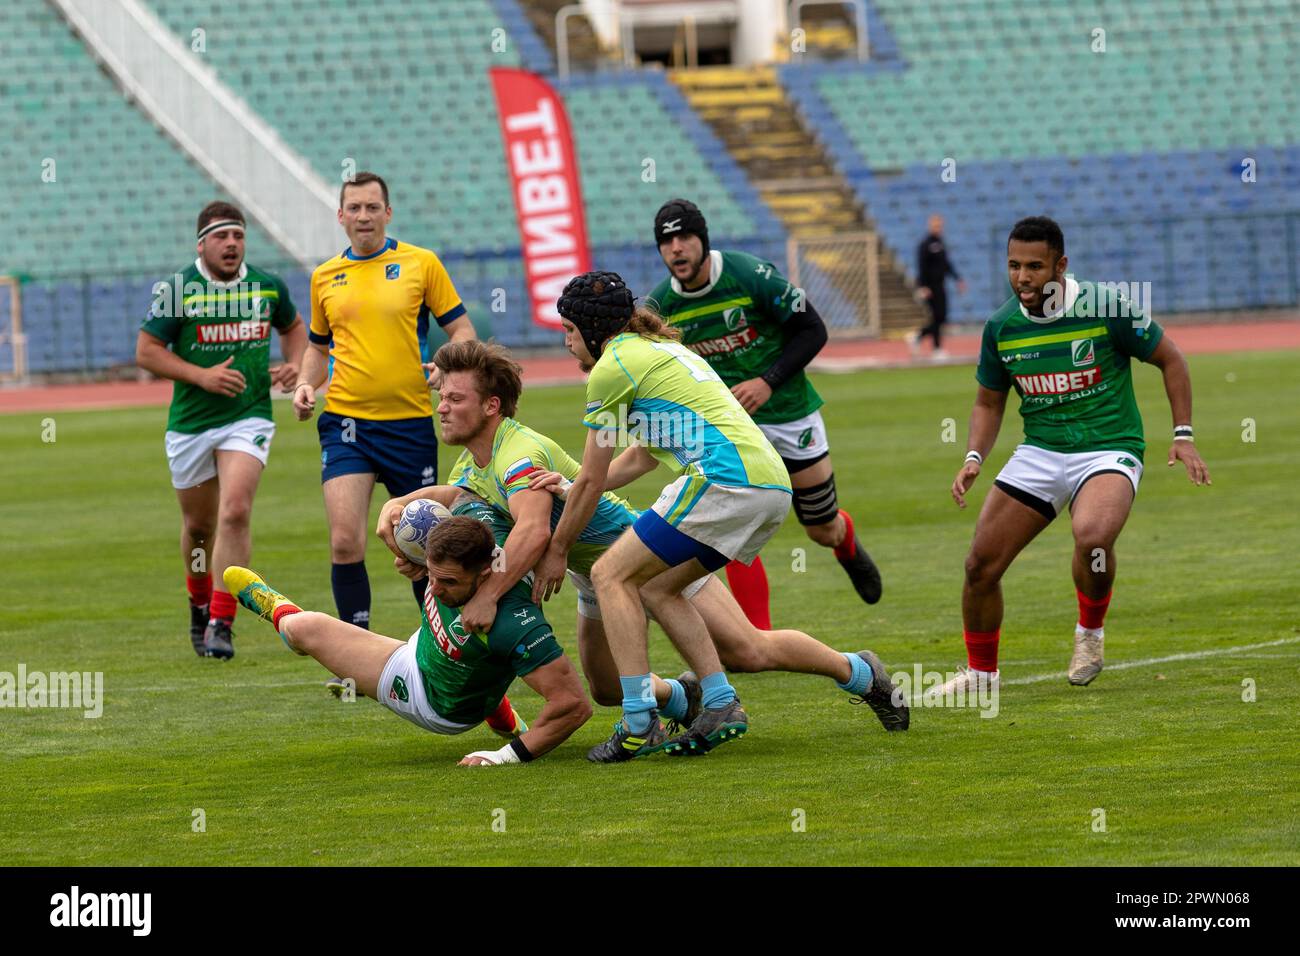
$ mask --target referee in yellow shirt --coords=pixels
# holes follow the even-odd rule
[[[317,424],[322,452],[322,485],[330,536],[332,588],[340,619],[364,628],[370,624],[370,587],[364,561],[370,500],[377,477],[394,498],[437,482],[437,449],[428,384],[421,363],[421,341],[434,321],[454,341],[475,338],[474,328],[444,267],[434,252],[385,236],[392,215],[387,185],[380,176],[362,171],[341,187],[338,217],[352,245],[314,270],[311,283],[310,347],[306,349],[292,403],[299,421],[312,417],[316,391],[326,380],[329,357],[334,359],[324,406]],[[417,601],[422,603],[425,581],[413,584]]]

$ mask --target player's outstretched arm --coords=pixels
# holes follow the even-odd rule
[[[231,397],[241,394],[246,387],[246,379],[240,371],[230,367],[234,359],[233,355],[216,366],[202,367],[186,361],[170,350],[162,339],[142,330],[137,336],[136,362],[139,367],[159,377],[195,385],[211,393]]]
[[[550,545],[535,569],[533,600],[539,603],[558,591],[564,577],[569,551],[583,529],[587,526],[595,512],[606,484],[614,449],[613,441],[608,440],[616,433],[612,430],[591,429],[588,434],[580,471],[566,495],[563,513],[552,534]]]
[[[956,476],[951,488],[952,497],[960,509],[966,507],[965,496],[980,473],[983,460],[990,453],[998,435],[1005,410],[1008,392],[991,389],[979,385],[970,421],[967,457]]]
[[[496,616],[498,604],[502,596],[531,570],[546,552],[551,537],[550,518],[553,498],[547,491],[516,490],[509,498],[508,503],[514,523],[503,546],[501,560],[494,563],[493,571],[461,610],[461,622],[469,633],[484,632],[491,628]]]
[[[592,709],[577,673],[567,656],[563,656],[523,676],[523,680],[544,699],[545,703],[536,721],[518,740],[530,760],[544,755],[565,741],[591,717]],[[523,762],[516,747],[509,745],[497,751],[480,751],[469,754],[459,762],[463,766],[487,766]]]
[[[1166,333],[1162,338],[1147,361],[1161,370],[1168,399],[1170,404],[1175,432],[1175,438],[1170,447],[1167,464],[1171,467],[1180,460],[1184,463],[1189,479],[1196,485],[1211,484],[1208,470],[1193,442],[1192,433],[1192,396],[1189,367],[1184,355]]]

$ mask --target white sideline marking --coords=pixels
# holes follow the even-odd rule
[[[188,684],[177,684],[161,686],[142,686],[118,688],[115,692],[122,693],[143,692],[192,691],[215,686],[221,688],[240,689],[258,689],[319,686],[323,688],[328,678],[323,677],[318,681],[297,681],[270,683],[215,682],[196,682]]]
[[[1266,642],[1171,655],[1105,665],[1102,673],[1148,666],[1164,663],[1191,660],[1196,660],[1300,642],[1300,635]],[[1049,673],[1011,679],[1003,679],[999,682],[1003,685],[1026,685],[1068,677],[1067,670]]]
[[[1118,671],[1164,663],[1221,656],[1300,642],[1300,635],[1266,642],[1171,655],[1105,665],[1103,672]],[[222,688],[241,689],[263,689],[293,687],[324,687],[326,677],[318,680],[268,683],[253,683],[221,682],[218,686]],[[199,681],[192,684],[114,688],[115,693],[187,691],[213,686],[211,682]],[[1059,671],[1050,673],[1000,680],[1002,685],[1025,685],[1065,678],[1068,671]]]

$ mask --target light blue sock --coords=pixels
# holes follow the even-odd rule
[[[869,664],[858,655],[846,653],[845,658],[849,661],[852,672],[848,682],[844,683],[836,682],[836,686],[842,690],[859,695],[864,695],[870,687],[874,677],[872,669]]]
[[[619,676],[623,692],[623,720],[628,730],[635,734],[643,733],[649,728],[651,721],[651,713],[655,707],[655,699],[653,695],[653,685],[651,675],[647,673],[643,675],[627,676]]]
[[[736,693],[729,683],[724,672],[720,671],[701,679],[702,703],[705,708],[712,709],[720,709],[726,706],[736,699]]]
[[[669,685],[671,692],[669,700],[660,709],[661,715],[669,719],[680,720],[685,717],[687,709],[687,697],[683,686],[677,679],[665,679],[665,683]]]

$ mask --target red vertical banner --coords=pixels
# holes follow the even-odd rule
[[[554,304],[570,278],[591,268],[579,173],[568,119],[562,100],[542,77],[523,69],[494,67],[489,70],[494,90],[519,227],[532,320],[545,328],[558,329],[561,323]]]

